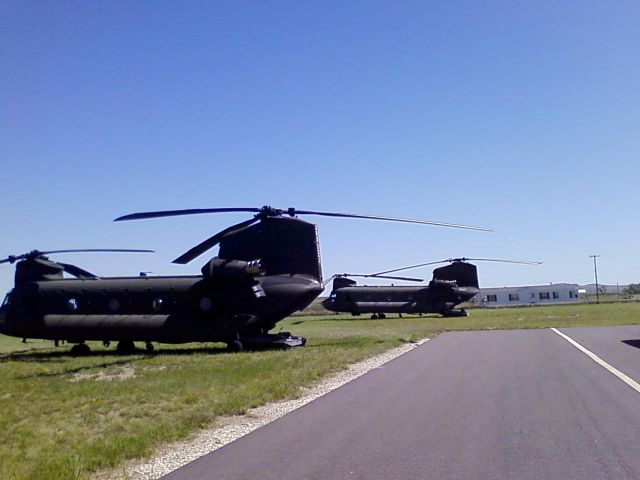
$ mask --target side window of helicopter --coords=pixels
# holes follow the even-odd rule
[[[117,298],[113,298],[109,300],[108,307],[111,312],[113,312],[117,311],[120,307],[120,302]]]
[[[163,304],[163,299],[161,298],[155,298],[152,302],[152,307],[155,312],[159,312],[162,310]]]
[[[206,312],[210,311],[213,305],[211,299],[207,297],[203,297],[199,302],[199,306],[201,310]]]

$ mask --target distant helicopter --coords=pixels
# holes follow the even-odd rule
[[[535,265],[542,262],[517,261],[479,258],[474,259],[462,257],[418,264],[371,274],[340,274],[332,276],[333,282],[332,291],[329,297],[321,303],[329,311],[350,313],[356,315],[371,313],[371,319],[385,319],[387,313],[410,314],[436,313],[446,317],[457,317],[469,315],[464,309],[455,309],[457,305],[470,300],[480,291],[476,266],[467,261],[486,261]],[[433,271],[433,277],[427,286],[359,286],[350,277],[393,279],[407,281],[423,281],[419,278],[391,276],[387,274],[442,263],[450,263],[450,265],[438,268]]]
[[[261,208],[217,208],[144,212],[119,217],[116,221],[223,212],[250,212],[256,214],[252,218],[222,230],[175,259],[173,263],[186,264],[219,243],[219,253],[201,268],[202,275],[178,276],[100,277],[73,265],[53,261],[44,256],[61,251],[33,252],[4,259],[0,263],[16,263],[15,288],[8,293],[0,309],[0,333],[23,338],[39,338],[74,343],[72,354],[87,354],[90,350],[85,340],[103,341],[105,345],[116,340],[118,352],[130,353],[135,350],[134,341],[144,341],[149,352],[154,348],[152,343],[225,342],[229,351],[236,352],[245,348],[272,347],[286,348],[305,345],[306,339],[286,333],[268,334],[277,322],[310,304],[323,290],[317,226],[300,219],[296,215],[312,215],[405,222],[477,230],[489,230],[484,228],[438,222],[353,214],[290,209],[282,210],[266,206]],[[63,278],[64,271],[77,278]]]

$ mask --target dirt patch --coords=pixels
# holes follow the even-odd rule
[[[127,366],[109,371],[103,371],[95,373],[78,373],[73,375],[70,380],[72,382],[76,382],[85,380],[106,381],[120,381],[135,378],[136,375],[134,367]]]

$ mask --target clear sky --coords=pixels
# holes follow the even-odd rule
[[[197,274],[207,255],[186,266],[173,266],[169,261],[212,234],[249,216],[229,214],[112,223],[116,216],[146,210],[264,205],[426,219],[491,227],[494,233],[379,222],[307,217],[319,226],[325,276],[338,272],[373,272],[421,262],[459,256],[543,261],[541,267],[478,263],[481,287],[593,281],[591,254],[599,254],[600,283],[640,283],[638,201],[640,134],[640,4],[635,1],[210,1],[50,1],[0,0],[0,226],[0,254],[4,256],[34,249],[87,248],[151,248],[158,253],[145,255],[83,254],[56,256],[102,275],[173,274]],[[13,267],[1,265],[0,286],[4,292],[12,286]],[[428,279],[431,268],[412,272]]]

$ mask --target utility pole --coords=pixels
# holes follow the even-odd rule
[[[600,304],[599,303],[599,288],[598,284],[597,267],[597,263],[596,259],[601,256],[599,255],[593,254],[595,255],[590,255],[590,258],[593,258],[594,266],[595,281],[596,287],[596,303]]]

